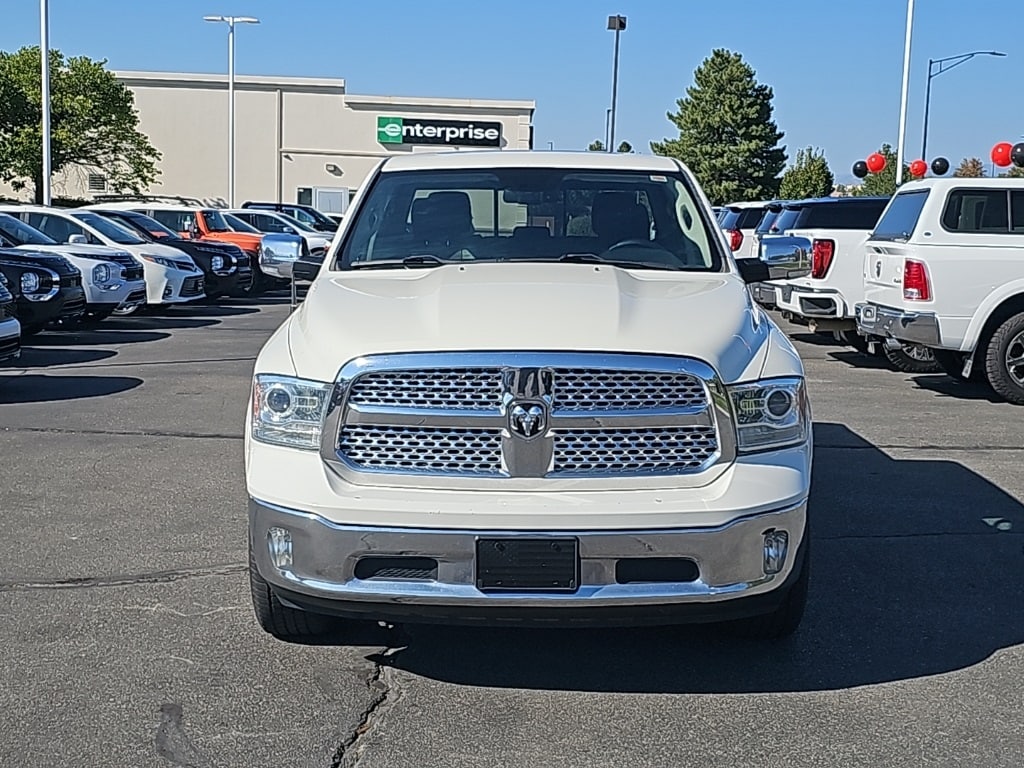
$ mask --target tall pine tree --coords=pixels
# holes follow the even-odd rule
[[[832,193],[834,186],[834,178],[824,153],[810,146],[805,149],[798,149],[793,165],[783,174],[778,195],[783,199],[793,200],[828,196]]]
[[[686,97],[677,100],[678,112],[666,116],[679,130],[679,138],[650,143],[653,153],[677,158],[692,170],[713,204],[776,198],[787,158],[784,147],[779,146],[783,134],[772,119],[773,88],[757,82],[754,70],[744,62],[741,54],[716,48],[694,73],[694,85],[687,88]]]

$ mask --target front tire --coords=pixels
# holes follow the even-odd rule
[[[994,390],[1008,402],[1018,405],[1024,405],[1024,313],[1019,313],[1005,320],[998,328],[989,341],[986,352],[985,367],[988,380]]]
[[[886,358],[893,367],[902,372],[918,374],[943,372],[941,368],[936,361],[931,349],[918,345],[903,343],[900,348],[892,349],[883,345],[883,350]]]
[[[808,597],[810,569],[810,534],[808,529],[805,534],[803,559],[799,573],[782,602],[776,610],[770,613],[729,622],[728,631],[735,636],[758,641],[768,641],[782,639],[795,633],[802,621],[804,615]]]
[[[294,609],[282,604],[257,569],[254,556],[250,546],[248,567],[252,604],[257,621],[263,630],[280,640],[298,640],[315,638],[323,635],[341,622],[329,617]]]

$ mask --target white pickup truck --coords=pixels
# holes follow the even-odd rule
[[[745,635],[775,639],[797,629],[807,597],[812,434],[803,365],[791,342],[749,295],[747,283],[768,278],[760,259],[735,260],[691,171],[671,158],[625,154],[480,151],[414,154],[381,160],[359,191],[306,298],[267,341],[255,363],[244,442],[252,603],[261,628],[278,637],[317,634],[333,626],[327,616],[378,621],[648,623],[724,622]]]
[[[774,288],[774,305],[788,321],[817,333],[832,333],[837,341],[867,353],[869,342],[858,334],[855,305],[864,300],[863,254],[866,241],[889,201],[888,197],[827,197],[787,202],[772,225],[777,234],[764,235],[761,240],[761,257],[769,263],[781,256],[788,259],[794,250],[806,254],[808,273],[766,283]],[[921,373],[939,370],[930,350],[923,346],[892,341],[881,345],[881,351],[893,367],[903,372]]]
[[[919,344],[931,349],[942,368],[957,380],[987,381],[1002,398],[1016,404],[1024,404],[1024,179],[998,178],[934,178],[905,183],[892,199],[865,248],[864,267],[866,284],[865,301],[857,309],[860,332],[866,336]]]

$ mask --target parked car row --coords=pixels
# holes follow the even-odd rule
[[[756,301],[779,311],[787,320],[815,332],[832,333],[836,339],[865,353],[883,355],[898,370],[915,373],[944,372],[957,381],[986,384],[1004,401],[1024,405],[1024,180],[1008,178],[932,178],[905,182],[892,197],[830,198],[725,206],[718,218],[738,258],[749,258],[752,251],[768,268],[770,280],[750,286]],[[749,210],[760,210],[760,219],[748,234],[742,216]],[[749,252],[741,246],[748,235],[754,242]],[[742,232],[732,240],[730,231]]]
[[[107,318],[157,310],[210,298],[254,296],[266,290],[288,286],[293,273],[308,280],[318,270],[331,239],[322,220],[319,231],[282,212],[261,209],[258,202],[231,212],[199,205],[157,203],[149,199],[105,201],[76,208],[10,203],[0,205],[0,273],[5,281],[0,297],[0,361],[18,357],[22,339],[47,329],[66,330],[94,326]]]

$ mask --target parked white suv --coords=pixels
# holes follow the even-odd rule
[[[146,305],[157,306],[190,302],[205,298],[205,283],[203,273],[190,256],[178,249],[157,243],[151,243],[93,211],[55,208],[43,206],[16,205],[0,209],[16,217],[60,243],[103,245],[129,252],[137,263],[143,266],[147,293]],[[130,314],[137,306],[120,306],[115,314]]]
[[[87,302],[84,314],[74,322],[92,324],[103,320],[119,309],[138,305],[145,302],[146,292],[143,269],[127,251],[101,246],[84,244],[64,245],[21,220],[0,211],[0,244],[31,252],[54,253],[62,256],[72,263],[82,274],[82,285]]]
[[[892,199],[866,246],[863,265],[866,284],[865,301],[858,309],[859,327],[863,335],[911,342],[929,347],[946,372],[960,380],[987,380],[998,394],[1014,404],[1024,404],[1024,179],[1000,178],[933,178],[905,183]]]
[[[263,233],[291,234],[302,238],[313,257],[322,257],[330,245],[332,236],[318,231],[286,214],[280,212],[248,209],[230,209],[225,211]]]
[[[727,621],[744,634],[775,638],[797,629],[807,595],[812,434],[803,367],[794,346],[749,295],[746,282],[768,278],[759,259],[735,262],[702,190],[688,169],[670,158],[619,154],[485,151],[410,155],[381,160],[355,197],[337,239],[305,299],[268,340],[256,359],[244,441],[253,609],[262,628],[280,637],[319,633],[332,624],[323,615],[393,621],[547,620],[642,623]]]

